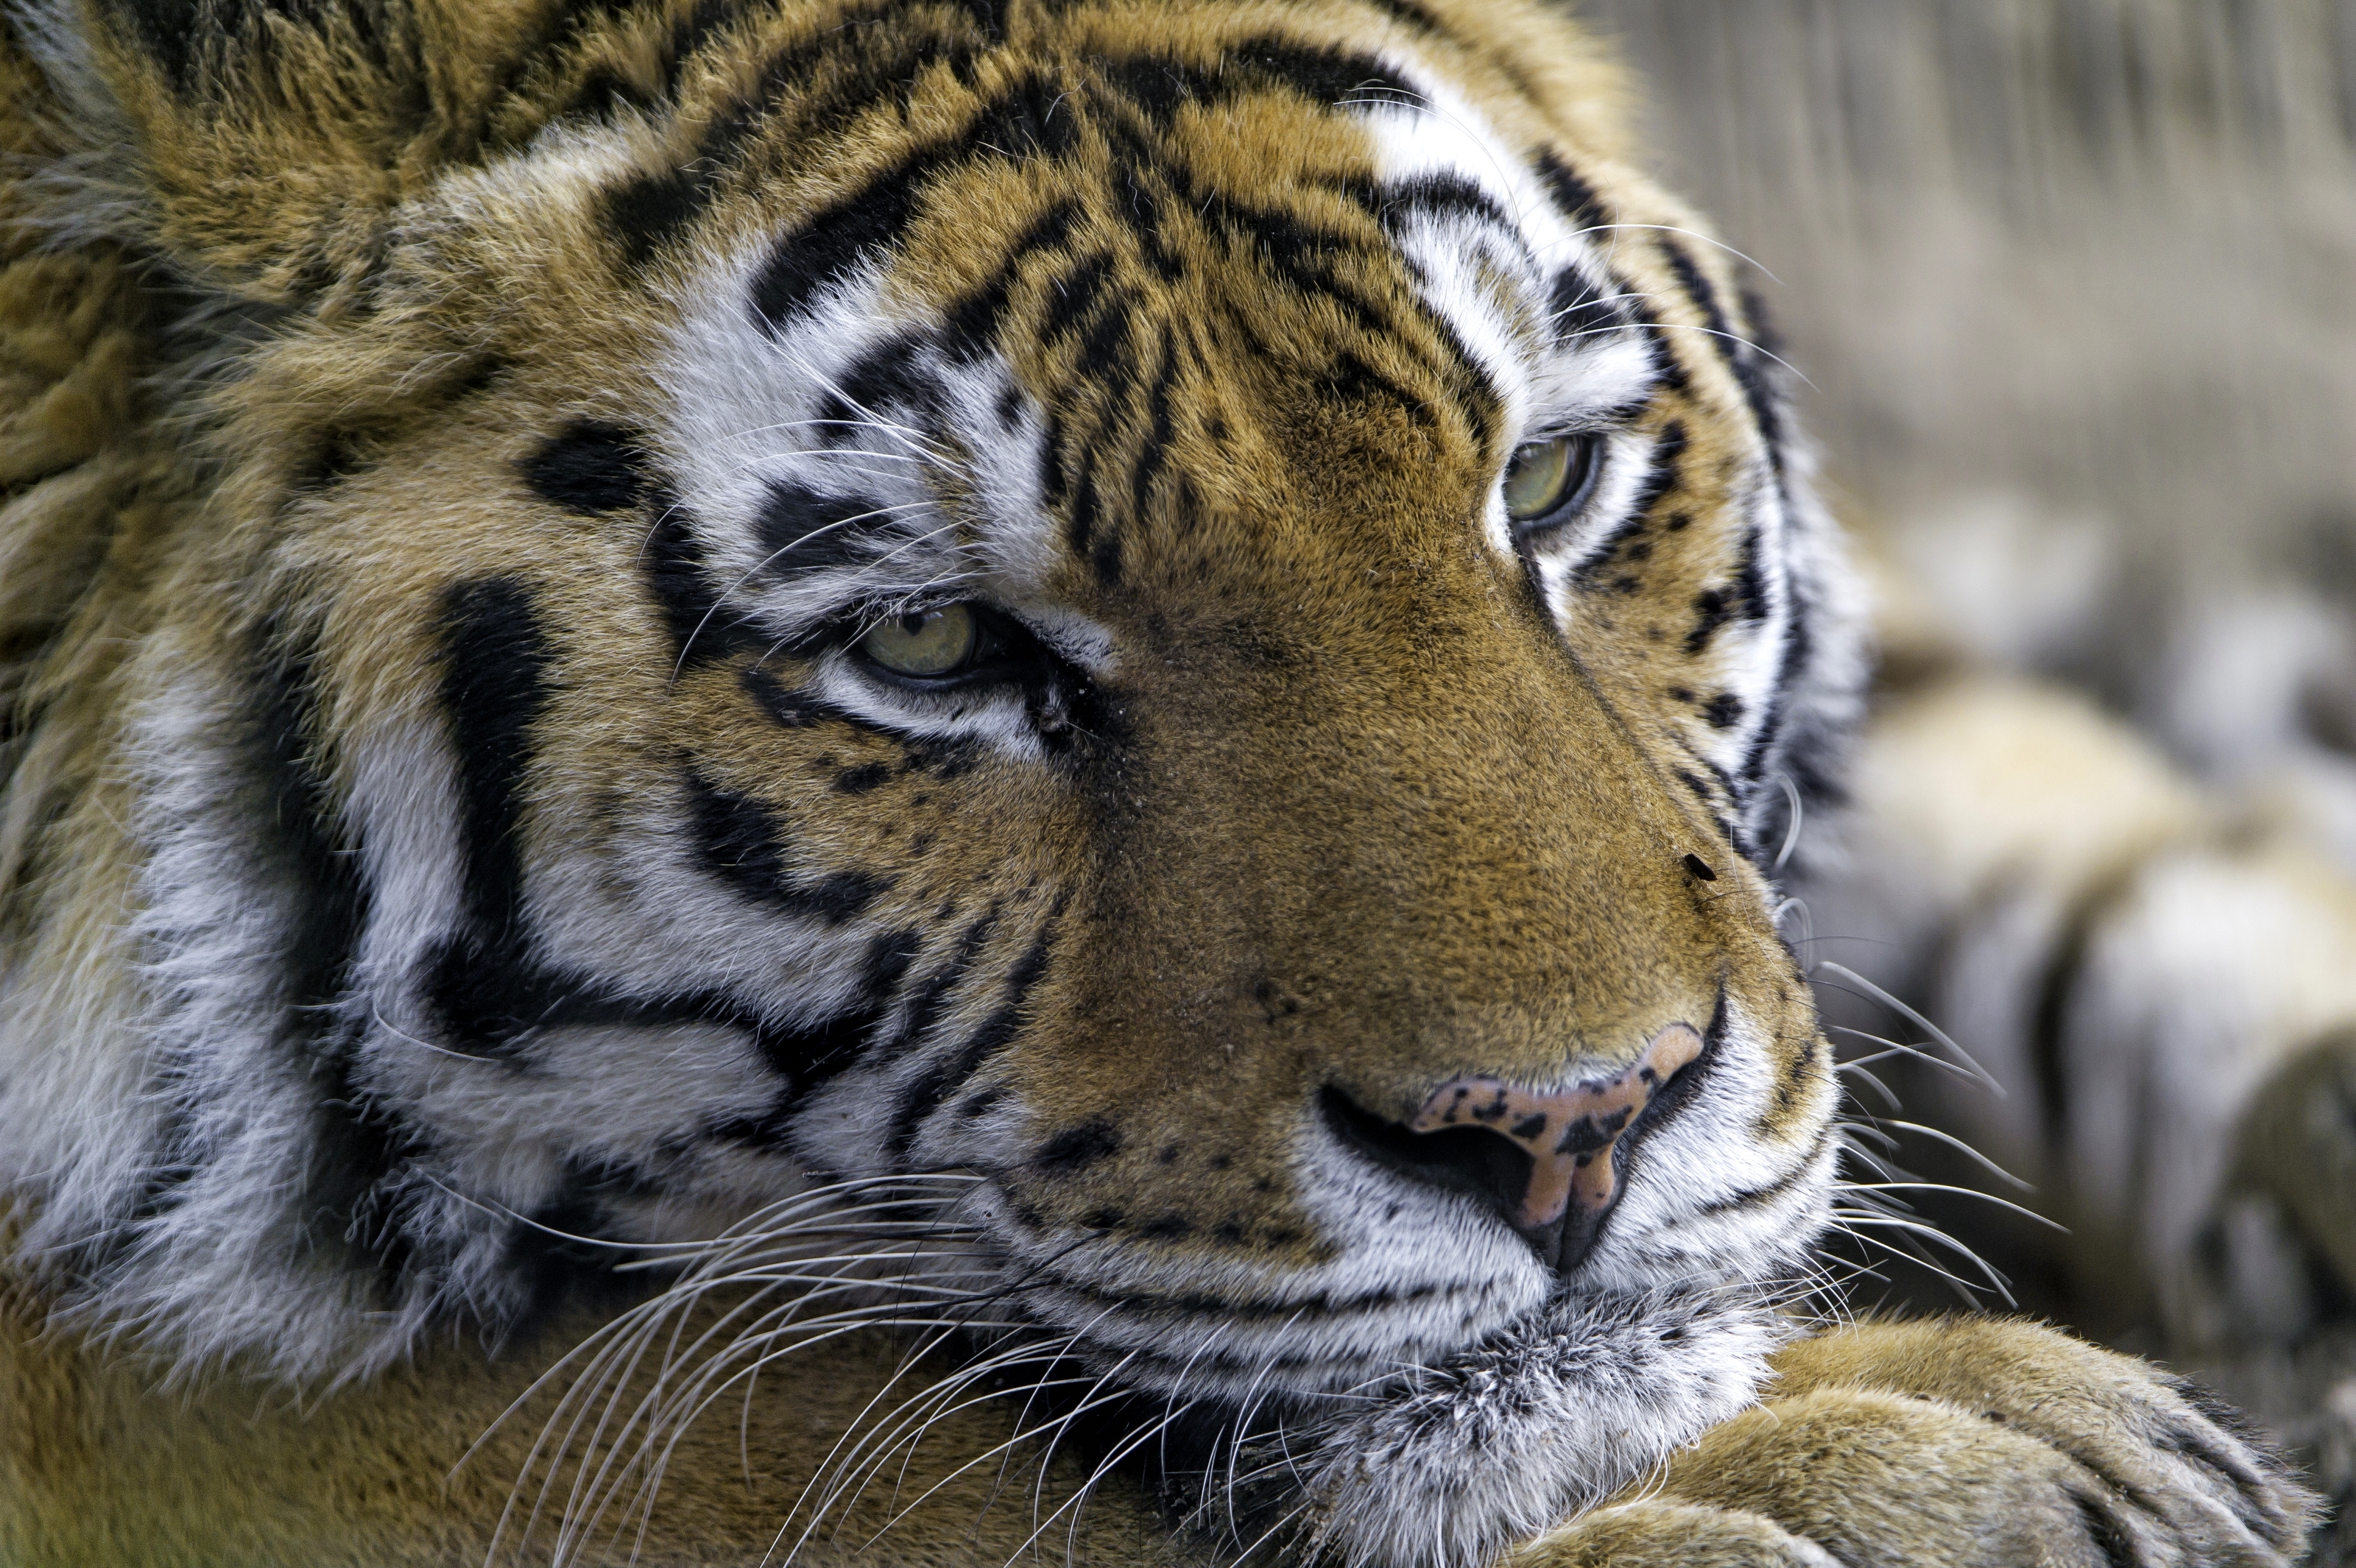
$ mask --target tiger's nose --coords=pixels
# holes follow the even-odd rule
[[[1518,1088],[1494,1077],[1465,1076],[1440,1084],[1406,1123],[1383,1123],[1344,1099],[1335,1118],[1359,1148],[1401,1174],[1485,1200],[1556,1272],[1568,1272],[1588,1253],[1619,1194],[1621,1161],[1627,1147],[1662,1119],[1645,1113],[1675,1077],[1702,1054],[1704,1039],[1691,1025],[1675,1022],[1657,1032],[1637,1061],[1614,1076],[1545,1092]]]

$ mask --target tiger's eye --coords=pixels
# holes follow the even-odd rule
[[[858,648],[872,661],[894,673],[916,677],[937,677],[953,673],[970,657],[980,635],[973,610],[964,604],[952,604],[935,609],[897,615],[869,631],[859,640]]]
[[[1517,522],[1542,517],[1561,505],[1581,476],[1585,437],[1568,436],[1525,444],[1516,450],[1509,461],[1503,482],[1503,497],[1510,518]]]

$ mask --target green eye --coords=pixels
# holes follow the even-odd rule
[[[970,658],[980,639],[977,618],[969,605],[952,605],[894,616],[865,634],[856,645],[866,657],[885,669],[909,677],[934,677],[954,673]]]
[[[1593,465],[1594,438],[1581,433],[1527,443],[1517,449],[1508,462],[1501,490],[1509,517],[1516,523],[1537,521],[1558,510],[1582,489]]]

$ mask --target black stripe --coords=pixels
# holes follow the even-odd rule
[[[705,870],[745,899],[788,915],[838,924],[859,916],[891,886],[888,880],[864,872],[841,871],[825,877],[813,886],[798,886],[788,880],[788,864],[776,814],[753,798],[720,788],[691,767],[684,778],[695,855]]]
[[[675,24],[663,53],[666,61],[662,89],[667,95],[678,94],[688,65],[712,39],[724,24],[742,16],[736,0],[700,0],[689,16]]]
[[[1126,289],[1116,291],[1082,338],[1074,368],[1079,377],[1094,383],[1123,409],[1132,404],[1137,375],[1133,348],[1138,301]]]
[[[1690,253],[1671,234],[1658,236],[1659,245],[1682,289],[1701,312],[1715,354],[1733,368],[1737,347],[1718,294]]]
[[[819,213],[776,246],[755,283],[750,302],[756,320],[772,332],[781,332],[792,318],[808,309],[818,293],[845,278],[862,262],[894,244],[913,220],[919,194],[918,177],[911,171],[899,170],[889,180],[873,183],[851,199]]]
[[[1479,219],[1510,229],[1515,227],[1503,208],[1491,195],[1471,180],[1460,175],[1442,173],[1418,176],[1393,185],[1382,193],[1378,211],[1387,225],[1395,226],[1407,215],[1422,212],[1438,213]]]
[[[1770,458],[1779,477],[1783,471],[1785,434],[1782,397],[1774,373],[1780,348],[1763,302],[1755,293],[1745,289],[1740,299],[1750,326],[1746,340],[1732,362],[1753,415],[1768,445]]]
[[[1071,487],[1071,500],[1066,524],[1066,546],[1074,555],[1086,558],[1095,529],[1099,509],[1095,476],[1095,452],[1093,447],[1083,446],[1076,456],[1077,478]]]
[[[1653,452],[1644,478],[1622,521],[1600,543],[1576,571],[1581,587],[1593,588],[1622,546],[1647,526],[1652,511],[1682,479],[1681,463],[1690,436],[1682,420],[1671,420],[1665,425]],[[1697,651],[1697,645],[1689,642],[1688,652]]]
[[[854,565],[869,558],[875,532],[890,522],[877,501],[870,497],[831,497],[793,482],[770,481],[754,530],[765,552],[762,571],[783,579],[809,571]]]
[[[907,969],[921,946],[922,933],[914,930],[885,933],[872,940],[865,955],[858,1005],[842,1013],[794,1029],[756,1026],[754,1039],[770,1068],[786,1081],[786,1085],[764,1115],[722,1123],[709,1129],[712,1136],[764,1147],[789,1147],[791,1116],[810,1091],[849,1068],[875,1034]]]
[[[331,786],[317,759],[324,751],[318,650],[309,638],[270,627],[258,635],[243,750],[258,798],[245,818],[256,827],[251,871],[274,897],[283,923],[278,1040],[295,1070],[315,1086],[312,1139],[296,1207],[305,1244],[372,1272],[385,1305],[397,1301],[413,1251],[397,1178],[420,1147],[396,1115],[359,1086],[356,1069],[357,1033],[337,1006],[348,997],[372,899],[359,859],[340,825]],[[179,1178],[194,1172],[200,1154],[177,1149],[145,1194],[149,1213],[168,1206]],[[205,1075],[190,1072],[184,1081],[201,1085]]]
[[[388,75],[414,65],[399,52],[411,43],[399,11],[378,3],[337,4],[332,0],[107,0],[105,7],[119,26],[127,25],[143,50],[151,56],[180,93],[217,100],[227,95],[223,85],[243,73],[217,68],[231,53],[273,59],[282,28],[324,37],[333,27],[340,48]],[[394,101],[388,135],[396,144],[430,112],[423,93]],[[266,64],[247,67],[266,78]]]
[[[751,303],[756,320],[771,332],[779,332],[825,289],[840,282],[868,258],[895,244],[912,221],[929,181],[965,159],[1063,155],[1070,150],[1076,132],[1076,115],[1067,107],[1058,113],[1060,91],[1047,77],[1026,77],[982,106],[960,133],[914,151],[870,178],[861,190],[812,216],[776,245],[755,282]]]
[[[1765,586],[1762,564],[1762,535],[1756,525],[1747,529],[1738,548],[1733,583],[1735,601],[1744,619],[1754,623],[1765,619],[1771,608]]]
[[[745,666],[739,681],[743,688],[771,721],[784,728],[807,728],[828,722],[861,723],[849,713],[800,688],[787,687],[771,671],[757,664]]]
[[[459,930],[428,956],[421,979],[424,997],[451,1048],[486,1056],[504,1055],[524,1031],[538,1028],[594,1025],[649,1027],[696,1021],[759,1028],[726,1000],[707,996],[648,998],[614,996],[588,977],[540,965],[531,958],[524,912],[521,835],[531,730],[545,711],[552,693],[554,656],[529,588],[514,578],[498,578],[458,584],[444,597],[443,695],[458,763],[460,811],[455,827],[464,855]],[[830,879],[810,891],[776,885],[769,891],[790,910],[826,918],[847,918],[873,896],[865,878]]]
[[[836,379],[814,414],[820,439],[830,445],[853,440],[879,413],[894,407],[923,406],[937,400],[938,390],[920,359],[925,342],[915,334],[895,334],[864,350]]]
[[[521,921],[523,783],[530,758],[530,731],[544,711],[552,695],[554,656],[530,591],[519,579],[502,577],[458,583],[444,596],[442,704],[448,718],[458,772],[460,813],[456,826],[464,868],[463,903],[469,924],[489,938],[518,931]]]
[[[1689,392],[1691,382],[1682,360],[1670,341],[1670,332],[1654,310],[1641,303],[1632,304],[1632,314],[1644,329],[1655,377],[1662,386],[1679,393]]]
[[[950,994],[969,973],[1000,918],[1000,905],[994,902],[961,933],[952,955],[922,986],[909,1004],[908,1011],[890,1047],[894,1052],[921,1046],[939,1018]],[[926,1073],[902,1097],[887,1133],[886,1147],[894,1161],[905,1161],[915,1136],[916,1119],[938,1101],[938,1095],[926,1087],[934,1075]],[[932,1100],[911,1114],[908,1093],[934,1093]]]
[[[1040,1145],[1031,1162],[1033,1168],[1051,1176],[1071,1176],[1118,1153],[1125,1141],[1118,1126],[1101,1116],[1064,1128]]]
[[[749,140],[772,126],[798,144],[817,144],[840,134],[862,114],[890,100],[905,112],[920,75],[939,62],[962,70],[978,51],[973,41],[913,32],[905,5],[885,0],[840,15],[825,31],[796,40],[763,61],[746,92],[716,107],[694,153],[680,167],[646,173],[616,188],[607,199],[609,226],[621,237],[628,262],[635,270],[679,238],[723,190]],[[667,92],[676,94],[684,65],[735,12],[723,0],[707,0],[672,40]],[[823,74],[830,89],[818,98],[798,95]]]
[[[716,188],[716,178],[708,172],[692,173],[674,168],[637,175],[613,188],[605,198],[605,228],[620,240],[625,265],[631,272],[640,271],[702,211]]]
[[[1560,212],[1582,230],[1597,229],[1608,222],[1608,215],[1590,184],[1575,173],[1550,151],[1541,151],[1537,157],[1537,172]]]
[[[454,827],[461,848],[460,931],[429,961],[426,997],[455,1049],[496,1055],[516,1033],[534,1023],[529,997],[517,995],[526,963],[523,926],[521,837],[530,731],[550,702],[553,656],[530,589],[518,579],[503,577],[455,583],[444,597],[441,698],[457,763],[459,808]]]
[[[923,1122],[971,1078],[978,1070],[1011,1042],[1022,1027],[1022,1014],[1030,995],[1050,968],[1052,942],[1059,922],[1051,914],[1035,941],[1009,975],[999,1006],[967,1042],[947,1059],[923,1072],[903,1090],[894,1109],[890,1143],[897,1157],[905,1159]]]
[[[1076,261],[1066,274],[1052,283],[1048,302],[1039,327],[1040,337],[1047,343],[1061,343],[1090,321],[1110,281],[1116,261],[1109,252],[1097,251]]]
[[[1411,29],[1443,37],[1455,37],[1453,32],[1438,15],[1414,0],[1360,0],[1364,4]]]
[[[1352,351],[1345,349],[1337,355],[1317,382],[1319,393],[1326,401],[1347,404],[1386,400],[1399,405],[1416,423],[1430,423],[1431,414],[1428,400]]]
[[[1165,57],[1148,54],[1094,61],[1095,76],[1156,125],[1166,127],[1183,104],[1224,97],[1223,86],[1215,71]]]
[[[755,133],[770,127],[797,145],[820,145],[840,137],[862,117],[889,101],[905,119],[919,79],[934,67],[945,64],[962,76],[983,48],[976,41],[914,31],[920,22],[905,5],[889,0],[835,17],[825,30],[789,44],[765,61],[746,92],[718,107],[699,144],[696,165],[716,170],[729,168]],[[805,92],[824,71],[825,91],[815,96]]]
[[[1365,294],[1335,266],[1335,252],[1365,247],[1365,239],[1315,227],[1294,215],[1252,208],[1214,190],[1196,204],[1204,221],[1226,227],[1232,239],[1257,251],[1256,260],[1302,293],[1320,295],[1347,311],[1356,327],[1369,336],[1410,349],[1414,340],[1390,315],[1391,301]],[[1457,394],[1460,406],[1480,443],[1493,445],[1502,419],[1502,402],[1451,325],[1417,295],[1409,294],[1409,309],[1440,342],[1447,361],[1431,366],[1435,377]],[[1419,416],[1428,411],[1428,400],[1368,368],[1364,386],[1377,387]],[[1269,346],[1257,343],[1258,352],[1270,357]],[[1248,323],[1236,324],[1249,336]]]
[[[1021,265],[1033,255],[1062,247],[1081,213],[1077,203],[1065,198],[1047,208],[1001,255],[997,269],[984,283],[946,310],[940,347],[954,362],[969,365],[977,362],[992,349]]]
[[[1393,97],[1421,105],[1423,94],[1372,55],[1308,45],[1272,35],[1262,38],[1239,41],[1226,50],[1228,59],[1261,79],[1280,82],[1317,102],[1334,104],[1366,97]]]
[[[1386,300],[1370,298],[1341,275],[1334,262],[1337,253],[1369,250],[1373,233],[1345,233],[1315,226],[1298,214],[1253,207],[1216,190],[1203,195],[1197,208],[1203,221],[1224,229],[1264,266],[1301,293],[1325,295],[1347,309],[1355,325],[1372,336],[1397,336]]]
[[[519,462],[518,467],[527,487],[539,498],[562,509],[590,516],[633,508],[643,504],[650,485],[650,464],[642,441],[636,433],[605,421],[580,419],[568,425]]]
[[[1601,291],[1580,268],[1567,267],[1556,276],[1549,293],[1549,320],[1554,342],[1567,346],[1590,336],[1629,325],[1619,294]]]
[[[1280,85],[1322,104],[1333,105],[1365,97],[1387,95],[1421,103],[1421,93],[1373,56],[1307,44],[1269,34],[1226,45],[1210,64],[1203,65],[1164,55],[1139,54],[1095,62],[1098,78],[1158,124],[1165,124],[1185,103],[1217,104],[1248,91]]]
[[[1662,235],[1660,244],[1680,284],[1700,309],[1717,353],[1735,376],[1779,474],[1782,468],[1782,422],[1775,392],[1766,370],[1771,363],[1760,344],[1735,332],[1716,291],[1691,254],[1674,236]],[[1757,315],[1761,307],[1754,295],[1744,294],[1745,313]]]
[[[1070,478],[1065,463],[1068,431],[1061,408],[1051,404],[1047,410],[1044,437],[1040,448],[1039,485],[1044,507],[1050,512],[1059,509],[1069,495]]]
[[[1153,485],[1167,464],[1170,444],[1173,436],[1173,389],[1178,368],[1173,329],[1165,320],[1161,328],[1159,361],[1146,395],[1148,425],[1130,480],[1132,515],[1142,519],[1150,511]]]
[[[1729,590],[1715,588],[1699,592],[1693,603],[1697,619],[1685,640],[1685,652],[1689,655],[1699,654],[1715,635],[1735,614],[1731,603],[1734,596]]]
[[[1000,916],[1000,906],[994,903],[965,929],[948,960],[926,980],[911,1001],[907,1014],[894,1040],[895,1050],[919,1045],[934,1025],[948,997],[972,966]]]
[[[913,949],[896,935],[870,947],[865,1003],[844,1015],[799,1028],[782,1028],[727,996],[707,991],[653,997],[615,995],[600,980],[534,961],[525,923],[520,838],[531,732],[552,694],[554,656],[528,587],[512,578],[459,583],[444,598],[443,698],[457,754],[461,811],[456,826],[465,858],[459,931],[427,955],[420,979],[423,997],[446,1047],[486,1057],[507,1057],[526,1030],[570,1027],[667,1028],[701,1023],[744,1030],[791,1088],[837,1066],[883,1016],[879,992],[895,986]],[[755,803],[718,790],[690,773],[691,830],[717,874],[745,896],[791,914],[840,923],[863,911],[886,885],[864,873],[840,873],[806,887],[790,884],[772,817]]]
[[[691,516],[667,493],[658,491],[651,499],[658,515],[639,558],[648,592],[661,613],[678,666],[683,672],[724,660],[739,653],[757,651],[764,645],[744,616],[723,603],[705,567],[702,549]]]
[[[576,0],[550,19],[552,25],[537,37],[526,40],[497,66],[494,88],[477,101],[493,103],[511,101],[525,92],[524,83],[538,70],[561,76],[567,65],[577,62],[582,45],[594,29],[609,27],[630,9],[619,0]],[[654,102],[648,93],[610,69],[597,68],[584,76],[572,99],[554,106],[558,116],[608,112],[624,101],[651,110]]]

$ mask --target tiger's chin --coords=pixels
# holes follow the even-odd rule
[[[1770,1353],[1798,1331],[1772,1294],[1750,1285],[1630,1291],[1567,1291],[1455,1354],[1349,1394],[1197,1409],[1133,1425],[1123,1439],[1144,1456],[1166,1508],[1238,1560],[1312,1560],[1353,1568],[1466,1568],[1621,1491],[1669,1453],[1753,1403]]]

